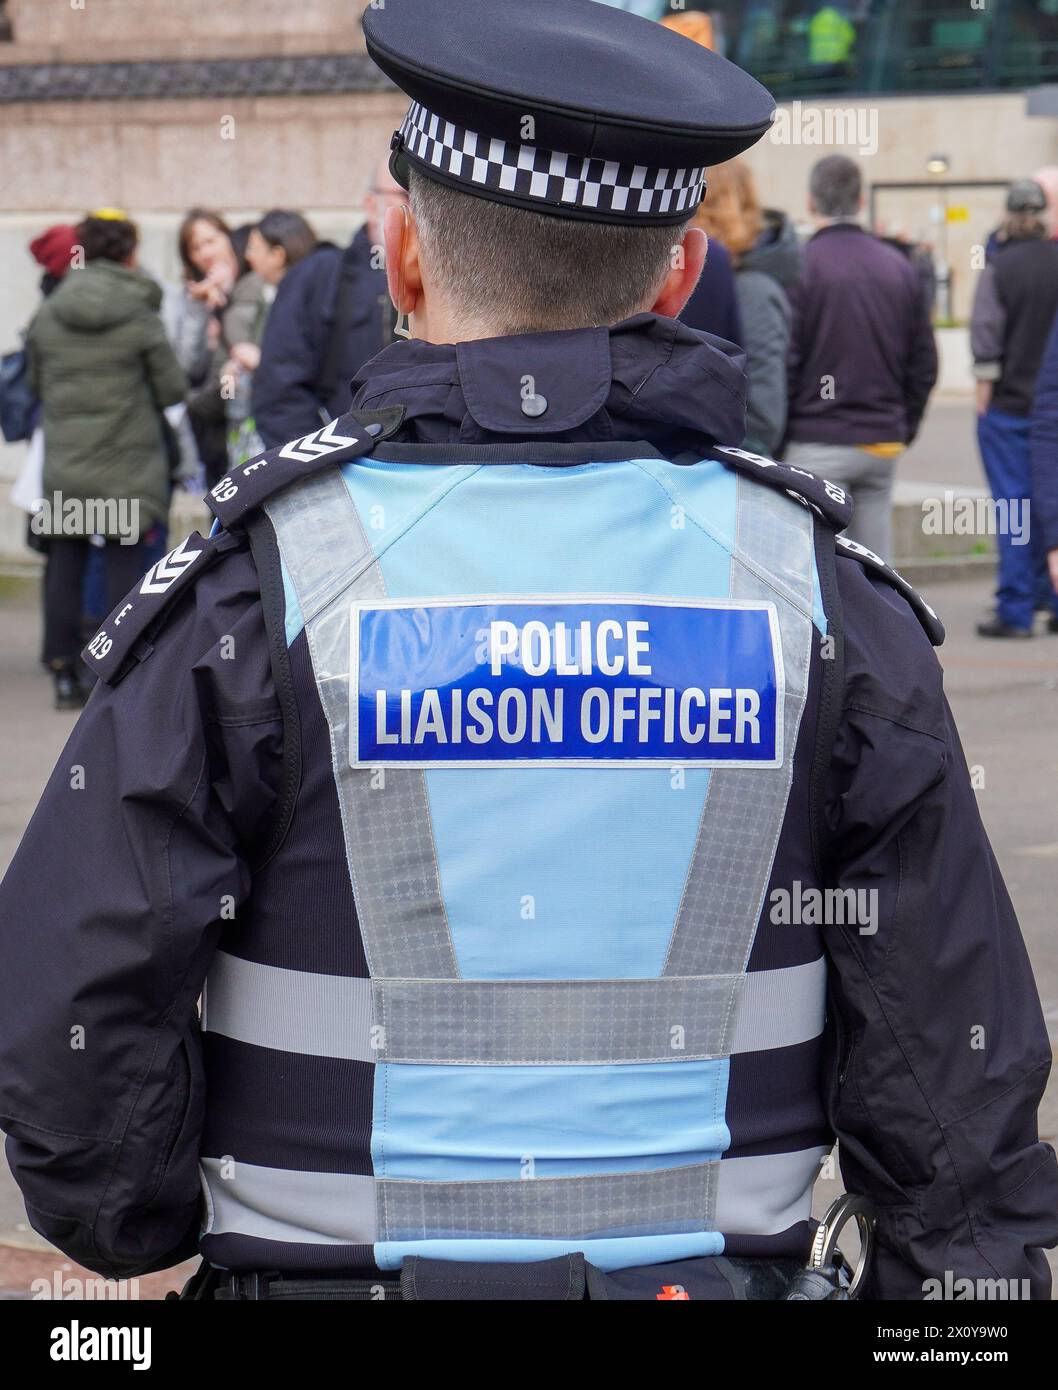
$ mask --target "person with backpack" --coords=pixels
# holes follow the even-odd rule
[[[27,349],[23,347],[4,355],[0,361],[0,432],[8,443],[30,441],[39,420],[39,402],[31,386]],[[43,270],[40,282],[41,297],[46,299],[60,283],[70,267],[76,243],[76,228],[65,224],[57,224],[48,228],[30,242],[28,250]]]

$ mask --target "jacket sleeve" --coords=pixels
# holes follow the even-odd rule
[[[846,642],[845,704],[831,767],[828,803],[832,880],[838,887],[877,893],[873,929],[827,927],[833,1062],[826,1089],[846,1187],[879,1205],[878,1248],[869,1294],[878,1299],[922,1299],[929,1279],[1021,1280],[1009,1297],[1047,1298],[1051,1281],[1042,1248],[1058,1242],[1058,1175],[1053,1150],[1037,1138],[1037,1111],[1050,1066],[1050,1048],[1031,967],[1014,912],[978,813],[973,787],[942,688],[940,669],[925,635],[902,596],[851,560],[838,559]]]
[[[0,1124],[7,1133],[6,1153],[33,1228],[82,1265],[112,1278],[163,1269],[194,1253],[199,1222],[198,1152],[204,1102],[196,1003],[220,927],[248,894],[247,850],[272,806],[282,734],[249,554],[238,550],[199,578],[193,592],[182,595],[147,657],[113,688],[98,684],[59,760],[0,889]]]
[[[1001,376],[1006,323],[1006,314],[999,295],[994,266],[986,265],[979,278],[975,293],[971,314],[970,334],[975,376],[978,380],[995,381]]]
[[[266,321],[261,344],[261,361],[253,377],[252,392],[254,420],[266,450],[318,429],[323,422],[316,389],[322,366],[324,326],[321,322],[321,281],[329,282],[338,261],[338,253],[321,249],[297,265],[284,277]]]
[[[784,291],[771,277],[759,272],[744,272],[737,277],[739,307],[746,343],[747,415],[745,447],[772,458],[781,445],[785,430],[787,409],[786,359],[790,333],[790,310]]]
[[[187,388],[186,378],[167,337],[161,318],[154,313],[146,319],[144,349],[144,359],[147,377],[155,404],[160,411],[183,401]]]
[[[210,359],[208,332],[210,313],[206,306],[191,297],[185,285],[165,287],[162,308],[162,318],[166,333],[180,366],[191,385],[199,384],[207,371]]]
[[[929,398],[938,377],[938,354],[928,306],[917,271],[909,267],[910,292],[912,296],[911,324],[906,365],[905,396],[908,436],[906,441],[909,445],[916,436]]]
[[[207,373],[202,382],[189,393],[187,399],[188,411],[194,419],[209,424],[223,423],[227,417],[224,397],[222,393],[222,372],[230,354],[223,348],[218,348],[214,353]]]
[[[1031,422],[1032,492],[1032,521],[1039,528],[1044,552],[1058,548],[1058,315],[1051,329],[1037,380]]]

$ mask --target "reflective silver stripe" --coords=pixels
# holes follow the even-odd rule
[[[497,1064],[655,1063],[711,1058],[802,1043],[823,1031],[825,968],[823,958],[807,965],[745,975],[634,980],[537,981],[377,982],[377,1018],[384,1024],[381,1060],[410,1063]]]
[[[276,531],[282,555],[295,586],[304,622],[308,623],[336,592],[355,582],[357,594],[375,597],[384,596],[385,590],[380,568],[339,469],[328,469],[284,491],[264,505]]]
[[[718,1165],[715,1216],[716,1229],[728,1234],[776,1234],[810,1217],[812,1190],[821,1160],[829,1150],[822,1146],[807,1150],[722,1160]]]
[[[696,841],[663,972],[667,977],[724,974],[743,970],[747,964],[789,796],[797,738],[806,698],[812,634],[811,593],[813,521],[811,513],[771,490],[738,477],[737,546],[732,558],[731,598],[776,600],[786,680],[783,766],[774,770],[712,770]],[[780,576],[779,585],[767,583],[760,570]]]
[[[349,766],[349,692],[350,646],[348,607],[351,600],[386,596],[381,571],[349,492],[338,470],[328,470],[277,496],[266,507],[301,605],[318,691],[330,727],[332,759],[339,799],[348,864],[365,951],[372,975],[453,979],[459,972],[439,883],[435,844],[423,771],[391,768],[384,773]]]
[[[202,1235],[215,1235],[230,1232],[275,1241],[320,1244],[372,1244],[377,1238],[375,1179],[370,1175],[311,1172],[264,1167],[236,1161],[204,1157],[199,1164],[211,1214]]]
[[[603,981],[448,981],[370,980],[293,971],[253,962],[219,951],[213,959],[204,996],[203,1029],[279,1051],[375,1062],[483,1065],[676,1062],[793,1045],[817,1036],[823,1027],[825,972],[823,959],[804,966],[733,976]]]
[[[735,1054],[794,1046],[820,1036],[825,1020],[826,960],[822,956],[815,961],[799,966],[752,972],[743,977],[745,984],[727,1051]]]
[[[551,1178],[423,1182],[384,1179],[379,1182],[379,1240],[404,1241],[417,1239],[617,1237],[702,1230],[714,1206],[715,1162],[667,1169]]]
[[[668,1169],[568,1177],[454,1182],[375,1179],[367,1175],[291,1171],[205,1157],[200,1164],[211,1214],[203,1234],[235,1233],[291,1243],[331,1244],[454,1238],[513,1239],[578,1239],[704,1231],[761,1235],[784,1231],[810,1215],[811,1187],[826,1149],[732,1159]]]
[[[407,981],[378,981],[379,1017],[384,1025],[384,1060],[399,1062],[493,1064],[542,1064],[668,1062],[721,1055],[743,984],[742,975],[701,980],[456,981],[433,984]]]
[[[242,1042],[286,1052],[367,1061],[377,1061],[378,1052],[372,1048],[372,1010],[371,981],[285,969],[252,962],[219,950],[215,955],[205,985],[202,1030],[221,1034]]]

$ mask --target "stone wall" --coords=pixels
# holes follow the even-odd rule
[[[216,57],[242,54],[353,51],[363,48],[358,18],[365,0],[6,0],[15,42],[1,46],[0,62],[79,62],[165,58]]]
[[[128,208],[131,212],[181,210],[193,203],[252,209],[271,206],[348,208],[358,206],[374,162],[386,152],[390,138],[408,103],[397,92],[321,96],[217,98],[168,101],[14,103],[4,107],[0,139],[0,169],[19,169],[18,179],[4,180],[4,212],[40,212],[45,221],[53,213],[108,204]]]

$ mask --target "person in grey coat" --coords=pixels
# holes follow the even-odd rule
[[[710,170],[707,195],[697,220],[711,238],[725,247],[734,262],[736,293],[742,328],[742,345],[746,353],[747,413],[744,448],[768,456],[775,456],[784,438],[787,410],[787,382],[786,361],[791,329],[791,317],[787,289],[797,279],[800,267],[800,248],[792,224],[783,212],[761,209],[752,172],[742,160],[735,159]]]

